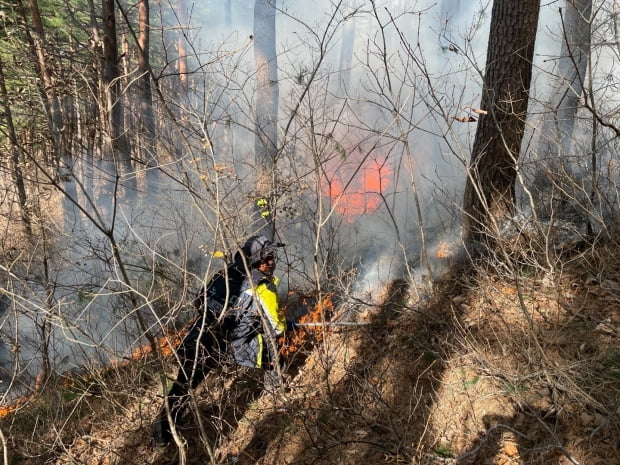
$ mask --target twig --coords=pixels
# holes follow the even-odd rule
[[[8,459],[8,452],[7,448],[6,439],[3,432],[1,428],[0,429],[0,440],[2,443],[3,457],[3,461],[4,465],[8,465],[9,464]]]

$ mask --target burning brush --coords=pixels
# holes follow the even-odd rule
[[[77,374],[70,371],[62,375],[62,389],[71,390],[76,388],[83,389],[84,383],[88,384],[93,381],[98,377],[103,376],[110,370],[122,368],[126,367],[133,361],[144,359],[153,352],[151,344],[145,344],[136,348],[129,357],[111,360],[108,365],[102,368],[95,373],[91,374]],[[0,419],[1,419],[13,413],[23,406],[34,399],[44,386],[44,381],[40,373],[35,379],[33,383],[33,392],[19,397],[6,404],[0,406]],[[180,332],[171,333],[156,339],[155,343],[156,351],[159,355],[166,356],[171,355],[181,342],[186,332],[182,331]]]
[[[325,323],[333,316],[335,307],[332,298],[332,294],[327,294],[310,310],[300,318],[299,322],[297,322],[295,331],[288,335],[282,336],[279,340],[282,356],[289,356],[299,351],[311,340],[319,342],[323,339],[325,331]],[[308,299],[303,298],[303,307],[309,307]]]
[[[187,332],[187,327],[181,331],[172,332],[155,340],[155,347],[157,353],[165,357],[173,354],[176,349],[181,343]],[[142,359],[153,351],[151,344],[145,344],[138,347],[132,352],[131,359],[136,360]]]

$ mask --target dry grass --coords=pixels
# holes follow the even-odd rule
[[[284,391],[263,392],[255,374],[236,371],[214,375],[197,392],[199,422],[192,416],[181,433],[186,439],[187,464],[209,464],[207,448],[219,464],[357,464],[361,463],[442,464],[612,465],[620,462],[620,348],[617,337],[620,320],[620,249],[612,243],[595,247],[563,255],[552,277],[541,267],[518,265],[514,274],[506,275],[506,266],[456,272],[445,277],[427,302],[411,302],[402,283],[394,283],[382,307],[359,315],[368,325],[333,329],[310,352],[295,355],[304,358]],[[150,424],[161,402],[157,360],[147,358],[119,369],[63,403],[48,394],[3,419],[0,426],[8,438],[14,464],[157,464],[180,463],[174,444],[161,451],[150,447]],[[168,359],[166,368],[171,375],[175,368]]]

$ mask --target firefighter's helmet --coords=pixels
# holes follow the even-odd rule
[[[263,235],[249,237],[241,248],[247,259],[250,267],[255,267],[266,257],[275,255],[278,249],[286,245],[282,243],[275,243],[273,242]]]

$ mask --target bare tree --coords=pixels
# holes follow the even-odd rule
[[[540,155],[555,158],[561,153],[567,154],[570,150],[576,114],[579,107],[586,79],[586,72],[590,54],[590,22],[592,10],[592,0],[566,0],[566,8],[560,11],[562,18],[562,28],[561,47],[557,71],[551,103],[550,113],[545,120],[542,132],[542,142],[539,148]]]
[[[127,175],[125,186],[132,191],[136,191],[136,182],[132,167],[129,143],[124,122],[124,111],[122,97],[121,75],[119,65],[118,43],[115,0],[103,0],[103,59],[102,82],[105,93],[105,105],[107,116],[107,149],[105,155],[112,173],[110,181],[113,185],[120,182],[120,176]]]
[[[256,70],[255,115],[255,153],[257,181],[257,207],[259,224],[263,223],[259,228],[272,238],[274,234],[274,225],[271,219],[270,204],[274,181],[278,149],[278,136],[277,131],[279,92],[276,46],[276,0],[256,0],[254,11],[254,54]]]
[[[149,0],[139,0],[138,5],[138,48],[137,52],[138,56],[138,73],[139,77],[138,86],[138,96],[142,130],[141,132],[142,144],[141,148],[143,156],[141,157],[144,161],[146,166],[146,173],[147,191],[154,192],[157,188],[158,173],[156,168],[158,163],[157,146],[155,143],[155,119],[153,105],[153,98],[151,86],[150,45],[150,17]]]
[[[32,223],[28,206],[28,201],[20,154],[19,144],[15,128],[5,80],[3,63],[0,58],[0,97],[4,114],[7,134],[9,141],[11,169],[11,174],[13,182],[16,188],[18,200],[21,211],[21,218],[28,237],[32,237]]]

